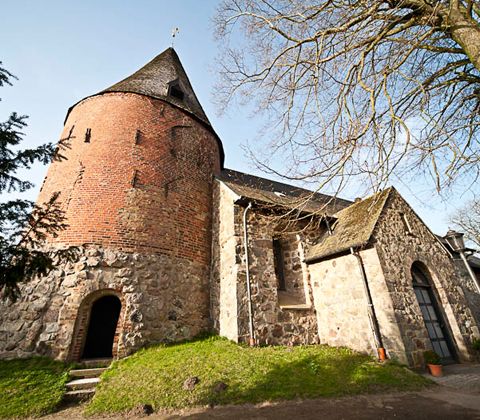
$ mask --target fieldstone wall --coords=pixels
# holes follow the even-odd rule
[[[466,268],[463,261],[460,257],[455,255],[453,261],[455,265],[459,279],[459,282],[462,288],[469,307],[470,308],[474,318],[477,326],[480,326],[480,296],[475,285]],[[480,281],[479,277],[477,272],[477,281]]]
[[[408,365],[408,359],[405,346],[395,315],[392,297],[389,292],[378,253],[376,248],[371,248],[358,252],[361,257],[368,283],[373,305],[379,328],[383,346],[386,349],[388,357]]]
[[[313,344],[318,342],[318,337],[315,313],[311,301],[311,289],[308,268],[304,263],[300,263],[303,258],[303,252],[304,234],[293,234],[286,230],[281,217],[277,214],[263,213],[261,209],[255,209],[249,212],[247,219],[249,242],[248,247],[250,262],[250,269],[255,335],[258,345],[284,345]],[[244,261],[243,222],[242,218],[244,209],[239,206],[235,206],[235,224],[238,240],[238,249],[242,258],[238,271],[237,295],[239,304],[238,318],[239,322],[239,341],[248,341],[248,315],[246,285],[246,274]],[[282,302],[279,298],[277,277],[275,273],[273,246],[273,237],[283,237],[284,253],[287,254],[285,269],[286,278],[291,280],[291,288],[294,280],[306,296],[303,303],[285,301],[285,294]],[[297,229],[300,233],[303,228],[299,225]]]
[[[423,366],[423,352],[431,346],[420,309],[412,286],[411,269],[413,263],[417,261],[423,264],[428,270],[433,283],[433,288],[455,346],[457,355],[460,361],[470,360],[472,355],[468,348],[472,339],[479,336],[479,331],[465,295],[462,279],[457,274],[451,256],[397,192],[393,189],[377,225],[374,235],[377,250],[383,269],[386,284],[392,300],[395,317],[406,351],[409,364],[416,367]],[[403,220],[402,213],[406,217],[411,228],[411,233]]]
[[[280,305],[298,305],[311,303],[310,294],[311,294],[309,282],[307,276],[309,271],[303,263],[304,255],[304,245],[301,241],[299,235],[292,233],[287,233],[277,238],[281,245],[283,264],[283,269],[285,284],[285,291],[279,290],[278,295]]]
[[[33,280],[22,288],[22,298],[15,303],[0,302],[0,358],[6,358],[45,355],[64,360],[75,360],[80,357],[86,334],[89,310],[95,299],[106,294],[114,294],[120,298],[122,305],[113,352],[116,357],[124,357],[148,343],[177,341],[190,338],[208,329],[209,296],[208,291],[208,273],[202,264],[160,255],[128,253],[95,247],[81,247],[78,262],[66,264],[53,271],[45,278]]]
[[[317,314],[319,338],[321,343],[333,346],[345,346],[355,350],[376,356],[377,352],[368,313],[366,292],[363,283],[357,259],[354,255],[346,255],[316,263],[309,266],[312,279],[314,303]],[[393,306],[386,286],[378,257],[375,249],[372,248],[359,252],[365,270],[375,311],[381,334],[383,345],[388,349],[389,357],[393,357],[403,363],[407,362],[403,343],[401,339],[399,330],[393,315]]]
[[[309,265],[312,281],[314,303],[317,314],[319,339],[320,343],[338,347],[345,346],[361,352],[373,353],[375,348],[372,342],[371,330],[369,324],[364,288],[359,274],[357,262],[354,256],[347,255]]]
[[[317,343],[318,339],[314,309],[311,303],[311,291],[307,266],[303,262],[303,236],[285,232],[282,220],[278,215],[263,211],[258,207],[250,210],[247,219],[249,242],[250,273],[255,337],[259,345],[288,345]],[[219,181],[214,188],[213,246],[213,251],[211,287],[212,318],[215,331],[237,342],[248,342],[249,335],[248,318],[248,305],[246,283],[245,253],[243,241],[243,207],[234,203],[238,197],[231,190]],[[287,303],[283,304],[279,299],[278,282],[274,267],[273,238],[281,235],[284,252],[285,270],[295,304],[287,297]],[[298,305],[298,295],[301,295],[302,302]]]

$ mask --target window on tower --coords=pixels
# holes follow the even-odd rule
[[[168,96],[170,96],[180,100],[183,101],[185,95],[179,84],[178,79],[174,81],[170,82],[168,88]]]

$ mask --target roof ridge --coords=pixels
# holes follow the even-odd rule
[[[363,246],[370,241],[389,197],[394,188],[390,187],[380,191],[339,211],[334,216],[338,218],[334,226],[333,233],[311,247],[305,260],[310,263],[325,258],[348,251],[349,249]],[[373,200],[375,197],[379,197],[378,201]]]
[[[392,186],[391,186],[384,189],[371,194],[368,196],[357,201],[353,201],[351,205],[340,210],[335,214],[337,215],[344,211],[351,211],[352,207],[359,205],[375,198],[385,193],[387,197],[388,197],[392,191],[396,189]]]
[[[118,92],[127,92],[143,94],[164,100],[184,109],[193,114],[209,125],[211,125],[203,109],[177,53],[172,47],[169,47],[148,62],[136,71],[113,85],[99,92],[99,93]],[[185,99],[179,99],[168,94],[169,85],[177,79],[184,91]]]
[[[264,187],[266,182],[270,183],[271,187],[278,186],[280,190],[283,187],[291,192],[304,192],[313,195],[313,198],[322,199],[333,199],[339,202],[342,202],[346,204],[352,204],[353,202],[349,200],[331,195],[318,192],[314,191],[301,187],[270,179],[228,168],[224,168],[221,173],[217,178],[226,181],[234,182],[243,180],[237,178],[228,177],[226,178],[221,176],[225,174],[229,175],[230,174],[239,175],[244,178],[254,178],[254,179],[259,181]],[[243,181],[247,186],[254,188],[258,188],[258,186],[254,184],[248,184],[245,179]],[[277,191],[281,193],[283,191]]]

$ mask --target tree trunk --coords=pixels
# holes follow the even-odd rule
[[[467,55],[472,64],[480,71],[480,28],[477,23],[458,8],[452,8],[450,11],[446,20],[449,25],[449,31],[452,37],[452,39],[460,45]]]

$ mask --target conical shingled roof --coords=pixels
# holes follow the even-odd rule
[[[160,99],[170,103],[192,114],[206,124],[211,125],[199,102],[195,94],[178,56],[173,48],[168,48],[140,69],[125,79],[104,90],[99,93],[116,92],[127,92],[141,94]],[[176,84],[183,93],[184,97],[181,99],[169,94],[169,85]]]
[[[140,94],[156,98],[169,103],[187,112],[207,126],[215,136],[219,149],[221,168],[223,167],[225,157],[222,142],[209,121],[194,92],[187,75],[183,67],[177,54],[173,48],[168,48],[132,75],[104,90],[89,96],[81,100],[69,108],[64,122],[66,122],[70,113],[75,106],[84,100],[88,98],[106,93],[123,92]],[[183,99],[179,98],[168,93],[171,85],[176,85],[183,93]]]

